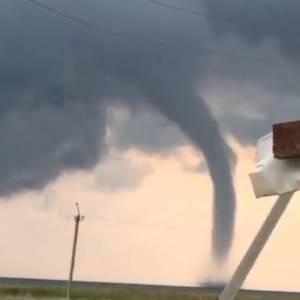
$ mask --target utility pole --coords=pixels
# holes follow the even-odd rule
[[[72,252],[71,262],[70,269],[69,278],[67,288],[67,292],[66,299],[69,300],[70,300],[70,296],[71,288],[73,277],[75,262],[76,252],[78,237],[79,230],[79,226],[80,222],[84,220],[84,216],[81,215],[78,203],[76,203],[77,215],[76,214],[74,218],[75,222],[75,227],[73,243]]]

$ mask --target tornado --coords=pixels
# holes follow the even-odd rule
[[[154,89],[153,87],[149,93],[151,102],[171,121],[177,125],[180,129],[203,154],[207,162],[208,168],[213,184],[213,194],[214,192],[213,208],[212,250],[212,255],[216,262],[221,264],[225,262],[230,250],[233,238],[236,206],[233,178],[230,159],[233,156],[232,151],[225,141],[220,132],[219,126],[210,109],[202,98],[194,94],[191,88],[184,87],[178,83],[174,82],[173,86],[178,88],[168,89],[159,88],[160,94],[153,93]]]

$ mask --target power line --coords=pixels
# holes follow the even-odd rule
[[[142,222],[135,220],[122,220],[118,218],[112,218],[100,216],[93,216],[89,218],[92,221],[97,221],[101,222],[110,223],[121,225],[123,226],[124,225],[134,226],[160,229],[175,229],[179,227],[176,225],[167,224],[163,225],[149,222]]]
[[[163,229],[174,229],[181,228],[177,225],[171,224],[164,224],[164,225],[156,223],[150,222],[141,221],[133,219],[122,219],[118,217],[112,217],[97,215],[87,215],[88,219],[87,221],[93,222],[97,222],[110,223],[119,225],[123,226],[126,225],[132,226],[145,227]],[[72,214],[68,214],[64,215],[60,214],[60,217],[62,217],[66,219],[72,219],[74,218]]]
[[[238,23],[243,24],[254,25],[254,22],[251,22],[251,20],[244,20],[221,16],[203,12],[191,9],[187,9],[179,6],[163,2],[159,0],[146,0],[144,1],[148,2],[170,9],[184,13],[192,15],[195,15],[199,17],[209,19],[213,19],[217,21],[231,23]],[[274,9],[278,12],[291,13],[291,11],[278,6],[274,1],[270,0],[252,0],[250,4],[259,5],[270,5],[270,7]],[[293,41],[290,40],[290,45],[294,45],[293,47],[295,51],[296,51],[300,50],[298,48]],[[278,19],[278,16],[274,16],[274,19],[277,23]],[[245,0],[240,0],[243,1]]]
[[[147,39],[143,39],[124,33],[112,31],[100,26],[96,26],[83,19],[55,8],[47,5],[37,0],[26,0],[36,6],[50,13],[82,26],[97,33],[101,33],[102,34],[110,37],[115,38],[126,40],[130,40],[146,46],[158,47],[162,49],[182,48],[182,44],[174,43],[167,43],[158,41],[154,41]],[[210,55],[222,56],[234,60],[245,60],[255,62],[263,63],[270,62],[270,58],[264,57],[255,57],[246,55],[236,54],[216,49],[205,48],[201,46],[199,47],[196,46],[193,48],[200,52]]]
[[[137,39],[141,41],[150,45],[164,47],[168,45],[164,43],[145,40],[139,38],[133,37],[124,33],[121,33],[113,31],[107,30],[107,28],[103,28],[99,26],[96,26],[90,23],[83,19],[68,13],[66,13],[51,6],[49,6],[36,0],[26,0],[37,6],[51,13],[66,19],[74,23],[76,23],[87,28],[87,29],[95,31],[102,34],[107,35],[111,37],[125,39],[129,40],[133,39],[135,40]]]
[[[159,0],[144,0],[147,2],[166,8],[181,12],[186,14],[193,15],[194,15],[201,18],[209,19],[213,19],[220,22],[233,23],[250,24],[250,25],[255,23],[250,20],[240,19],[223,16],[213,14],[199,11],[198,10],[190,9],[179,6],[172,4],[163,2]],[[278,12],[290,13],[291,11],[278,6],[274,1],[270,0],[254,0],[250,1],[250,3],[256,5],[269,5],[273,8]],[[249,4],[249,1],[248,2],[247,4]],[[245,0],[240,0],[243,1]]]
[[[247,21],[239,19],[235,19],[233,18],[210,14],[196,10],[184,8],[179,6],[163,2],[162,2],[158,0],[144,0],[146,1],[163,7],[181,12],[188,14],[197,16],[202,18],[209,19],[214,19],[221,22],[238,23],[248,23]]]

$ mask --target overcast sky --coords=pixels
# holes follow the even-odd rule
[[[249,183],[248,174],[255,166],[255,140],[270,130],[273,122],[299,118],[299,46],[298,37],[300,3],[296,1],[197,0],[183,1],[161,0],[167,7],[144,0],[93,0],[84,2],[77,0],[45,0],[33,1],[2,0],[0,4],[1,27],[0,76],[0,177],[1,235],[5,236],[0,258],[4,276],[15,276],[63,278],[67,272],[73,223],[65,217],[72,212],[75,200],[80,202],[87,218],[82,227],[77,278],[99,280],[178,284],[196,284],[200,282],[226,280],[271,206],[273,200],[255,200]],[[287,239],[294,234],[299,235],[295,210],[291,209],[247,282],[247,287],[300,290],[300,284],[290,279],[300,275],[293,262],[298,260],[300,241]],[[269,274],[270,266],[274,269],[274,260],[279,271]],[[95,260],[100,268],[93,268]]]

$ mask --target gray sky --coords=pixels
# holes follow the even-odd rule
[[[262,134],[269,130],[272,122],[298,117],[299,101],[299,90],[297,80],[299,76],[299,63],[297,35],[299,3],[292,1],[276,1],[252,2],[240,0],[223,1],[219,0],[195,1],[180,4],[186,11],[176,10],[140,0],[66,1],[53,0],[29,1],[3,0],[0,5],[3,26],[0,30],[2,49],[0,56],[0,79],[2,88],[0,92],[0,138],[3,145],[0,149],[0,192],[4,197],[30,190],[40,190],[65,173],[92,169],[115,149],[124,151],[134,149],[158,155],[172,154],[180,146],[190,143],[202,152],[207,162],[207,169],[213,181],[214,205],[213,254],[220,262],[227,257],[234,233],[235,207],[235,197],[232,175],[234,168],[234,155],[227,142],[227,137],[231,135],[244,145],[251,145]],[[132,179],[127,181],[128,186],[136,186],[140,181],[134,177],[149,173],[143,169],[134,171],[120,159],[120,169],[127,167]],[[105,185],[103,189],[125,187],[115,177],[109,185]],[[119,116],[115,117],[109,113],[112,108],[129,115],[123,119]],[[57,10],[47,9],[47,5]]]
[[[41,1],[65,13],[67,17],[52,13],[28,1],[21,2],[5,0],[1,2],[2,17],[4,25],[1,32],[3,48],[0,56],[2,89],[1,94],[1,137],[5,145],[1,154],[3,161],[1,187],[2,193],[8,194],[15,190],[31,187],[38,188],[57,176],[65,169],[91,168],[106,150],[106,128],[111,123],[107,118],[107,107],[112,106],[126,106],[131,115],[122,126],[114,129],[113,143],[119,147],[136,147],[156,153],[167,151],[185,142],[182,132],[196,144],[203,142],[196,141],[186,123],[193,105],[188,95],[180,96],[177,88],[184,94],[183,89],[197,95],[198,123],[208,128],[212,127],[201,116],[204,101],[212,108],[224,133],[234,134],[241,142],[252,143],[270,127],[270,123],[284,119],[297,118],[299,88],[297,82],[299,74],[297,48],[295,37],[298,19],[295,13],[298,4],[294,1],[281,2],[277,1],[250,2],[239,0],[223,1],[193,1],[176,5],[186,8],[185,12],[157,5],[147,1],[92,1],[83,4],[79,1]],[[176,105],[181,112],[180,121],[174,114]],[[22,153],[9,154],[26,144]],[[179,102],[186,102],[186,113],[179,107]],[[78,19],[76,23],[70,20],[70,16]],[[188,14],[188,9],[199,14]],[[12,157],[14,164],[6,158]],[[80,24],[83,20],[89,25]],[[167,99],[172,99],[169,105]]]

